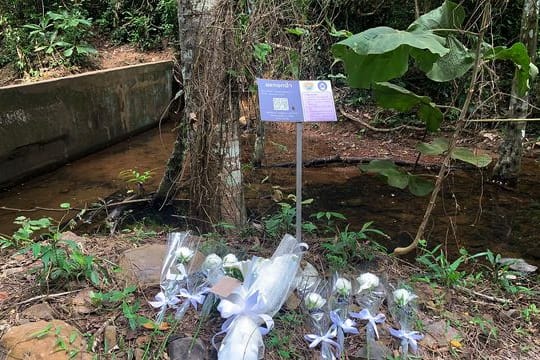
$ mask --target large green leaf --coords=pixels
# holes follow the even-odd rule
[[[460,160],[471,164],[479,168],[486,167],[491,163],[492,159],[489,155],[485,154],[476,154],[472,151],[470,149],[461,147],[456,147],[452,152],[452,158]]]
[[[387,27],[375,27],[354,35],[337,43],[332,46],[333,55],[344,62],[350,86],[367,88],[374,82],[386,81],[403,75],[407,71],[410,52],[414,49],[427,51],[435,56],[433,60],[443,56],[450,51],[443,46],[444,42],[443,38],[429,31],[420,31],[413,33],[397,30]]]
[[[430,155],[434,156],[443,154],[447,150],[449,145],[447,139],[443,138],[436,138],[430,143],[424,143],[422,142],[417,145],[417,150],[424,155]]]
[[[492,47],[488,46],[484,54],[485,59],[492,60],[510,60],[516,65],[517,77],[517,86],[518,96],[523,96],[530,88],[529,79],[535,76],[538,71],[535,65],[530,63],[530,58],[528,54],[526,46],[522,42],[517,42],[509,48],[504,46]]]
[[[388,160],[372,160],[369,164],[365,165],[360,165],[361,170],[373,174],[378,174],[386,178],[387,183],[391,186],[402,189],[406,188],[409,182],[409,175],[398,168],[392,161]]]
[[[399,111],[409,111],[417,107],[417,116],[426,123],[426,126],[429,131],[436,131],[439,127],[443,117],[442,113],[431,100],[428,96],[420,96],[404,88],[390,83],[380,82],[373,85],[373,87],[377,103],[381,106],[395,109]]]
[[[407,186],[409,182],[409,178],[408,174],[403,172],[398,169],[390,169],[383,171],[379,174],[386,177],[387,182],[390,186],[395,187],[401,189],[405,189]]]
[[[408,27],[407,31],[415,32],[420,31],[440,29],[452,29],[461,28],[465,17],[465,12],[462,6],[451,1],[445,1],[441,6],[421,16]]]
[[[440,58],[434,63],[432,68],[426,73],[427,77],[434,81],[441,82],[449,81],[461,77],[471,69],[474,63],[474,54],[470,51],[458,40],[453,36],[449,35],[447,38],[446,47],[450,50],[447,54]]]
[[[401,169],[390,160],[374,160],[366,165],[360,165],[361,170],[373,174],[378,174],[384,177],[388,185],[401,189],[409,188],[409,191],[416,196],[424,196],[430,193],[434,187],[432,182],[426,180],[419,176],[411,174]]]
[[[408,71],[408,49],[405,47],[400,47],[384,55],[372,55],[362,56],[355,54],[353,50],[347,47],[337,47],[333,54],[344,61],[348,84],[352,87],[357,88],[368,88],[374,83],[380,81],[385,81],[400,77]]]
[[[473,165],[480,168],[489,165],[493,159],[489,155],[485,154],[476,154],[471,150],[467,148],[461,147],[456,147],[452,152],[451,157],[454,159],[463,161]],[[436,138],[430,143],[418,143],[417,148],[423,155],[440,155],[447,151],[449,146],[448,141],[444,138]]]
[[[369,164],[359,166],[361,170],[362,170],[369,173],[380,173],[385,171],[398,169],[397,165],[393,162],[389,160],[373,160],[368,163]]]
[[[434,186],[433,182],[430,181],[423,178],[419,176],[413,175],[409,175],[409,189],[411,193],[417,196],[425,196],[429,194],[433,190]]]

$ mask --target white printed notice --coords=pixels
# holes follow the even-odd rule
[[[335,105],[330,81],[326,80],[303,81],[287,80],[273,80],[257,79],[261,118],[263,121],[286,122],[320,122],[337,121],[337,117],[335,109]]]

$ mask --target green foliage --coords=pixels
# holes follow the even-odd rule
[[[47,241],[34,243],[22,251],[26,252],[30,251],[34,258],[41,261],[41,265],[33,270],[36,275],[39,282],[46,285],[66,283],[72,280],[87,280],[96,286],[100,286],[100,268],[97,264],[94,256],[84,254],[79,244],[70,240],[61,240],[61,233],[54,233]]]
[[[276,317],[276,323],[279,326],[265,338],[265,346],[274,353],[278,355],[282,359],[298,359],[299,357],[293,341],[292,343],[290,333],[303,324],[303,316],[295,311],[278,314]]]
[[[385,178],[388,185],[401,189],[408,188],[411,193],[417,196],[424,196],[432,192],[434,186],[432,182],[425,179],[418,175],[414,175],[401,169],[390,160],[374,160],[366,165],[360,165],[360,169],[370,174],[377,174]]]
[[[79,335],[75,332],[72,332],[69,336],[69,338],[64,338],[61,333],[61,327],[54,327],[54,329],[52,324],[48,324],[42,329],[30,334],[30,338],[41,339],[52,334],[55,338],[55,352],[63,351],[67,354],[69,359],[73,359],[80,353],[81,349],[76,349],[71,347]]]
[[[266,43],[257,43],[253,45],[253,57],[258,61],[264,65],[267,61],[268,56],[271,54],[273,49],[272,46]]]
[[[99,19],[96,21],[102,32],[109,33],[112,39],[118,43],[132,43],[144,50],[154,49],[163,47],[168,42],[175,42],[178,35],[177,4],[177,0],[129,1],[108,0],[104,9],[101,10]]]
[[[49,230],[52,225],[51,218],[42,218],[35,220],[30,219],[23,216],[18,216],[13,223],[21,226],[15,231],[11,237],[0,235],[0,249],[11,248],[20,248],[27,245],[33,241],[33,237],[35,233],[41,230]]]
[[[530,88],[530,79],[534,78],[538,73],[538,69],[530,60],[527,49],[523,43],[515,43],[509,48],[502,46],[492,47],[486,44],[484,54],[484,58],[487,60],[510,60],[516,65],[517,77],[517,90],[518,96],[523,96]]]
[[[126,170],[124,170],[120,172],[120,177],[121,177],[128,183],[137,183],[142,185],[143,184],[147,183],[152,177],[154,173],[152,170],[147,170],[143,172],[140,172],[136,170],[130,169]]]
[[[333,45],[332,50],[335,57],[344,64],[349,85],[358,88],[373,88],[379,105],[401,111],[417,110],[417,116],[426,123],[428,130],[433,131],[438,129],[442,119],[442,114],[428,96],[419,96],[401,87],[384,82],[402,77],[408,70],[410,64],[414,62],[419,70],[425,73],[428,79],[438,82],[447,82],[464,76],[471,68],[475,61],[475,54],[471,51],[454,35],[464,22],[465,12],[462,6],[447,0],[439,7],[425,14],[415,21],[404,31],[382,26],[372,28],[351,36]],[[524,45],[518,42],[510,48],[502,47],[493,47],[484,43],[483,60],[511,60],[516,66],[518,74],[517,88],[520,94],[524,94],[529,88],[529,79],[537,73],[536,67],[531,63]],[[472,42],[477,40],[473,37]]]
[[[278,238],[287,233],[295,233],[296,206],[296,200],[294,195],[289,195],[288,198],[293,200],[292,204],[285,202],[279,202],[278,204],[280,208],[276,213],[264,219],[265,232],[273,238]],[[303,231],[310,233],[314,232],[317,228],[312,222],[303,222],[302,227]],[[314,199],[308,199],[301,202],[303,205],[310,204]]]
[[[373,85],[373,89],[376,95],[377,104],[385,108],[392,108],[404,112],[416,109],[418,118],[425,122],[428,130],[434,132],[439,128],[443,118],[443,114],[431,100],[428,96],[420,96],[400,86],[386,82],[379,82]]]
[[[344,231],[340,231],[332,241],[327,241],[321,245],[326,251],[325,257],[333,270],[343,270],[352,267],[359,262],[365,260],[371,261],[377,253],[386,252],[385,248],[372,239],[372,235],[386,236],[382,231],[372,228],[372,222],[366,222],[360,231],[349,231],[348,224]]]
[[[497,338],[499,334],[498,328],[494,324],[492,319],[487,319],[481,316],[473,316],[469,322],[469,323],[473,325],[478,326],[483,334],[488,337],[492,337]]]
[[[473,165],[479,168],[486,167],[491,163],[492,159],[489,155],[485,154],[476,154],[468,148],[461,147],[457,147],[453,149],[451,156],[454,159],[463,161]],[[436,138],[430,143],[421,143],[417,145],[418,151],[425,155],[441,155],[448,151],[448,141],[443,138]]]
[[[421,16],[410,25],[407,30],[412,32],[433,30],[440,29],[452,29],[461,28],[462,25],[465,18],[465,11],[461,5],[446,0],[441,6]]]
[[[382,26],[373,28],[347,38],[333,45],[332,50],[334,56],[344,62],[350,87],[369,88],[373,83],[387,81],[404,75],[408,71],[410,56],[417,57],[425,54],[425,52],[412,50],[424,50],[434,55],[433,60],[443,56],[450,51],[442,45],[445,39],[431,32],[414,32],[401,31]]]
[[[521,309],[520,313],[522,318],[528,323],[531,323],[534,318],[536,318],[540,317],[540,310],[535,303],[532,303],[527,306]]]
[[[31,23],[23,25],[26,30],[27,28],[30,42],[33,46],[33,52],[38,58],[41,66],[54,65],[66,65],[79,64],[86,60],[89,55],[98,53],[86,40],[91,34],[89,30],[91,26],[91,19],[87,18],[76,8],[69,11],[65,10],[57,12],[48,11],[45,15],[41,17],[37,23]]]
[[[428,272],[425,277],[419,279],[428,280],[428,281],[433,280],[445,286],[450,287],[461,284],[466,276],[466,272],[458,270],[460,266],[468,261],[470,257],[465,249],[460,249],[460,256],[452,262],[449,261],[446,255],[441,248],[442,245],[438,245],[432,250],[427,249],[425,241],[419,243],[422,253],[416,260],[416,261],[425,266]]]
[[[91,301],[94,306],[109,308],[112,307],[116,307],[123,302],[131,303],[133,295],[137,288],[133,284],[120,291],[118,290],[113,290],[105,293],[101,292],[97,292],[91,291],[89,296]]]
[[[487,251],[476,254],[472,257],[486,260],[486,263],[479,263],[483,270],[481,273],[485,278],[489,279],[507,293],[514,294],[521,293],[530,294],[531,290],[524,286],[514,284],[511,280],[520,276],[518,272],[510,271],[508,263],[503,263],[501,260],[502,256],[499,254],[494,254],[489,248]]]
[[[19,247],[22,253],[30,252],[35,260],[40,260],[37,267],[32,270],[36,275],[38,281],[44,285],[57,284],[74,280],[87,280],[96,286],[100,285],[100,269],[93,256],[85,255],[79,245],[72,240],[63,240],[58,224],[54,226],[50,218],[42,218],[34,220],[22,216],[15,219],[14,223],[21,226],[10,237],[0,236],[0,242],[1,248]],[[70,203],[64,203],[59,206],[66,210],[66,215],[70,208]],[[35,237],[39,234],[39,240]]]
[[[138,314],[140,307],[140,302],[134,299],[134,294],[137,288],[133,284],[120,291],[118,290],[114,290],[107,292],[90,292],[90,299],[94,305],[108,310],[115,309],[120,309],[123,315],[128,322],[130,329],[135,330],[141,325],[150,321],[149,319]]]
[[[322,224],[324,232],[331,232],[335,231],[334,227],[336,224],[336,220],[341,220],[345,221],[346,217],[342,214],[337,212],[327,211],[321,211],[311,215],[311,217],[315,219],[318,223],[325,222]]]

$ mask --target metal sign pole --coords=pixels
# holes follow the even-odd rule
[[[297,122],[296,125],[296,238],[299,243],[302,239],[302,233],[301,229],[302,225],[302,170],[303,166],[302,153],[302,144],[303,122]]]

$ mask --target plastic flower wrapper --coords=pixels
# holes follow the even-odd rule
[[[304,307],[310,316],[311,326],[314,332],[304,336],[305,340],[309,342],[309,347],[314,348],[320,345],[320,359],[329,360],[340,358],[344,345],[344,338],[346,333],[358,334],[355,322],[348,318],[348,308],[350,297],[352,290],[351,282],[347,279],[336,274],[333,279],[331,284],[322,280],[316,292],[308,293],[304,299]]]
[[[254,258],[249,262],[249,266],[243,268],[244,283],[238,287],[226,298],[221,299],[218,309],[225,321],[219,334],[226,334],[218,351],[218,359],[225,360],[235,360],[240,358],[244,360],[255,360],[263,357],[264,349],[262,337],[274,327],[272,317],[278,312],[292,289],[304,248],[295,238],[286,234],[271,259]]]
[[[197,272],[189,275],[185,280],[185,287],[178,289],[177,297],[180,301],[175,314],[175,319],[182,319],[188,309],[191,305],[197,312],[199,310],[199,306],[204,304],[209,288],[209,284],[206,278],[202,272]]]
[[[310,333],[304,336],[305,340],[309,343],[309,348],[314,349],[320,347],[319,359],[326,360],[332,360],[338,358],[341,349],[337,341],[337,329],[330,328],[330,319],[328,315],[329,308],[327,299],[330,297],[330,286],[327,281],[319,278],[316,279],[310,275],[310,281],[312,281],[309,287],[312,291],[307,293],[303,296],[303,300],[301,304],[301,308],[308,316],[308,326]]]
[[[349,301],[352,291],[352,286],[351,281],[343,277],[336,276],[333,282],[332,291],[337,303],[344,304],[348,305]]]
[[[316,291],[322,281],[320,276],[317,270],[313,265],[306,261],[304,266],[299,273],[296,278],[296,290],[300,297],[304,298],[308,293]]]
[[[357,279],[360,288],[364,287],[364,289],[355,295],[355,301],[362,309],[358,312],[350,312],[350,316],[366,324],[366,346],[361,351],[362,355],[369,359],[384,359],[386,355],[387,349],[376,341],[379,339],[378,325],[383,323],[386,319],[385,315],[379,312],[380,307],[384,301],[386,294],[385,289],[380,280],[375,286],[376,281],[373,277],[369,276],[368,278],[364,277],[364,282],[360,283],[362,279]]]
[[[389,331],[392,336],[400,340],[400,344],[402,356],[406,359],[410,348],[413,353],[417,353],[417,341],[422,339],[424,336],[417,331],[412,331],[412,326],[417,316],[417,306],[416,302],[417,296],[410,290],[404,287],[397,287],[388,297],[389,309],[393,317],[400,324],[400,329],[389,328]]]
[[[356,322],[349,318],[349,307],[353,290],[353,286],[352,281],[336,273],[333,277],[331,295],[329,299],[329,309],[330,327],[336,329],[336,338],[340,349],[343,349],[344,345],[344,339],[346,334],[357,334],[359,333],[356,327]]]
[[[177,298],[180,289],[184,287],[185,281],[188,275],[189,264],[196,252],[196,244],[192,244],[190,240],[190,232],[174,232],[168,234],[167,241],[167,250],[162,267],[160,278],[160,286],[161,290],[155,297],[155,301],[149,302],[152,307],[159,308],[159,312],[156,316],[156,322],[161,323],[168,308],[178,309],[179,304],[181,300]]]

